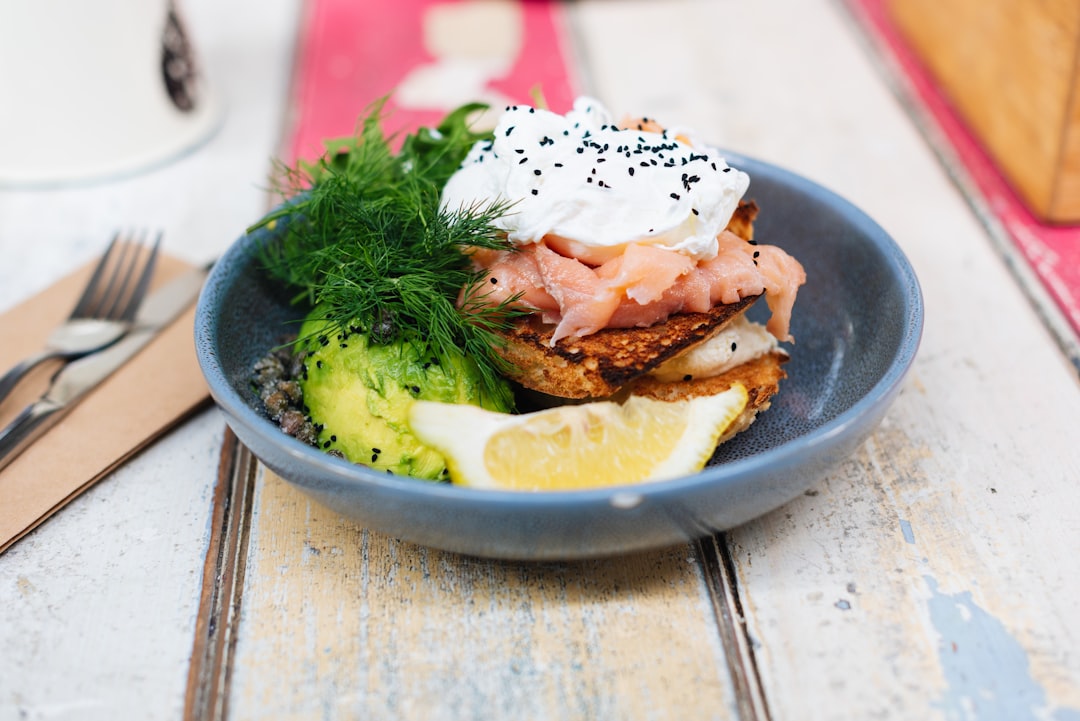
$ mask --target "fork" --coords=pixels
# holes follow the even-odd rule
[[[104,348],[119,339],[131,329],[135,315],[147,291],[154,269],[162,233],[157,234],[152,246],[146,247],[144,230],[135,241],[117,232],[102,256],[68,319],[50,333],[44,350],[21,361],[0,378],[0,403],[33,368],[50,359],[74,360]]]

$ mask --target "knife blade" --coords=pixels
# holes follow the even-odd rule
[[[203,266],[183,273],[146,298],[136,316],[133,327],[121,340],[103,350],[67,364],[53,378],[48,389],[39,400],[25,408],[0,434],[0,471],[23,451],[54,425],[90,391],[121,367],[194,302],[208,274],[209,266]]]

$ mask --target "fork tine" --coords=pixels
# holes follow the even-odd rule
[[[134,238],[125,242],[125,247],[112,278],[101,299],[101,305],[95,314],[96,317],[114,320],[119,319],[126,306],[131,280],[141,262],[140,256],[145,245],[146,231],[128,234]]]
[[[140,275],[134,287],[128,297],[125,305],[118,318],[129,322],[133,321],[136,313],[145,295],[154,272],[158,253],[163,234],[159,231],[144,261]]]
[[[133,239],[129,237],[122,240],[122,251],[107,285],[99,295],[98,302],[92,310],[93,317],[108,319],[115,319],[117,309],[123,297],[132,273],[132,269],[138,260],[142,238]]]
[[[92,305],[96,302],[99,290],[107,267],[120,240],[120,235],[118,231],[113,237],[98,263],[83,292],[69,316],[75,318],[86,317],[90,315]]]

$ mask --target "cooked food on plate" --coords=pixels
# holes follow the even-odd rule
[[[689,130],[666,128],[647,118],[617,122],[597,101],[582,97],[565,116],[529,105],[508,107],[489,134],[467,126],[475,105],[457,110],[435,129],[422,128],[394,150],[379,128],[379,107],[365,120],[356,138],[331,142],[322,160],[284,170],[286,203],[259,225],[277,224],[281,242],[265,251],[269,273],[298,289],[298,297],[312,308],[289,353],[297,352],[300,395],[289,409],[316,445],[377,469],[492,488],[574,488],[673,477],[701,469],[718,443],[747,428],[780,388],[795,296],[806,278],[801,264],[781,249],[754,239],[755,202],[744,197],[752,181]],[[763,296],[771,315],[764,326],[747,320],[745,311]],[[262,396],[273,396],[276,386],[263,384]]]

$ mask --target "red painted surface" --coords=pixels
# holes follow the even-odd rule
[[[991,158],[942,93],[929,73],[892,24],[882,0],[849,0],[851,7],[891,57],[895,66],[905,77],[917,101],[921,103],[953,150],[992,213],[1030,265],[1072,326],[1075,333],[1080,334],[1080,226],[1051,226],[1043,223],[1031,213],[1003,176]]]
[[[323,139],[351,134],[366,107],[378,99],[389,94],[387,132],[412,131],[419,125],[436,123],[446,112],[441,109],[404,109],[391,95],[413,68],[437,61],[424,46],[423,29],[424,13],[434,7],[461,4],[463,0],[397,0],[393,3],[349,0],[307,0],[297,62],[293,127],[288,152],[290,158],[319,156]],[[547,0],[519,0],[522,20],[522,43],[518,57],[504,77],[493,78],[488,86],[518,103],[530,103],[532,89],[540,87],[550,108],[561,112],[569,108],[578,90],[568,60],[560,3]]]

